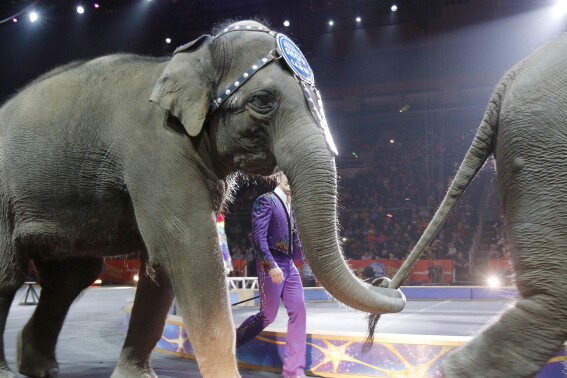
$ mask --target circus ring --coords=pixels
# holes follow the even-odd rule
[[[383,334],[377,331],[372,349],[364,355],[361,350],[367,335],[360,328],[352,331],[344,331],[345,323],[354,323],[350,319],[361,314],[330,302],[329,295],[321,288],[304,288],[308,317],[306,370],[311,374],[322,377],[442,377],[441,364],[447,353],[470,340],[472,336],[461,336],[406,334]],[[491,302],[509,301],[517,296],[515,289],[507,288],[497,290],[481,287],[403,287],[402,290],[408,299],[408,304],[431,301],[439,301],[433,306],[438,313],[442,304],[462,306],[463,302],[480,303],[489,307]],[[275,372],[281,371],[285,340],[285,311],[280,311],[278,317],[284,317],[284,323],[271,325],[256,338],[239,349],[237,355],[240,367]],[[195,360],[194,352],[180,317],[173,315],[169,315],[162,337],[156,347],[156,351]],[[566,376],[567,351],[565,345],[544,367],[536,378],[557,378]],[[250,289],[230,290],[230,302],[235,303],[257,295],[257,290]],[[241,308],[232,308],[237,326],[249,313],[257,311],[258,307]],[[258,299],[242,304],[247,305],[259,306]],[[418,310],[420,319],[427,315],[427,310]],[[315,313],[316,321],[309,321],[309,313]],[[128,320],[131,307],[127,306],[125,320]],[[310,329],[310,323],[316,323],[315,329]],[[323,316],[320,309],[322,305],[325,309]],[[387,315],[392,317],[401,316],[401,314]],[[341,324],[340,330],[334,324]]]

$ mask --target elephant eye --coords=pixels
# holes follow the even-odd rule
[[[250,97],[248,101],[248,105],[258,112],[264,114],[271,112],[275,107],[275,101],[273,97],[269,93],[265,92],[261,92],[254,94]]]

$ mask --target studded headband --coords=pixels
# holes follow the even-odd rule
[[[227,99],[253,75],[268,64],[276,60],[283,58],[286,63],[288,68],[293,72],[294,76],[300,84],[306,100],[315,119],[323,131],[327,143],[329,148],[334,155],[339,155],[329,130],[324,112],[321,98],[319,92],[314,85],[314,77],[313,72],[310,67],[302,52],[293,41],[283,34],[274,32],[260,25],[250,25],[240,24],[238,25],[231,25],[212,38],[216,39],[227,32],[242,31],[250,31],[265,32],[273,36],[276,40],[276,45],[274,49],[245,70],[243,74],[229,84],[211,103],[209,109],[210,114],[217,110]],[[314,99],[309,89],[312,89],[315,96]]]

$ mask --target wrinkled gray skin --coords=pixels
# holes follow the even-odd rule
[[[275,47],[275,37],[259,32],[230,32],[214,40],[206,35],[181,48],[171,59],[157,59],[128,55],[114,55],[62,67],[39,78],[0,108],[0,323],[2,334],[13,295],[22,284],[27,261],[34,260],[43,290],[36,311],[19,336],[17,369],[23,374],[36,377],[57,375],[55,344],[70,303],[99,275],[103,257],[143,250],[141,274],[128,332],[113,377],[156,377],[150,365],[150,352],[160,338],[168,308],[175,295],[203,377],[238,377],[234,346],[234,328],[228,301],[223,265],[215,227],[215,217],[230,187],[230,175],[235,172],[270,175],[277,164],[289,178],[294,195],[294,207],[305,253],[316,275],[331,294],[353,308],[377,313],[401,311],[405,300],[396,290],[369,287],[354,277],[340,254],[336,224],[336,167],[321,130],[308,109],[299,85],[282,62],[270,63],[250,79],[212,117],[207,115],[210,101],[255,62]],[[13,377],[5,361],[2,342],[0,361],[0,378]]]
[[[442,203],[412,253],[420,253],[432,239],[458,199],[490,155],[494,154],[496,160],[498,188],[510,242],[517,286],[523,298],[503,314],[499,320],[486,329],[469,343],[448,356],[444,362],[445,377],[481,377],[485,378],[506,377],[532,377],[560,348],[567,338],[567,306],[565,285],[567,278],[567,37],[563,37],[546,45],[510,70],[495,89],[479,129]]]

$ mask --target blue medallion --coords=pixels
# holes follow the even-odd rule
[[[310,85],[314,85],[314,74],[305,57],[297,45],[287,36],[279,33],[276,37],[277,46],[282,55],[282,56],[294,73],[302,80]]]

